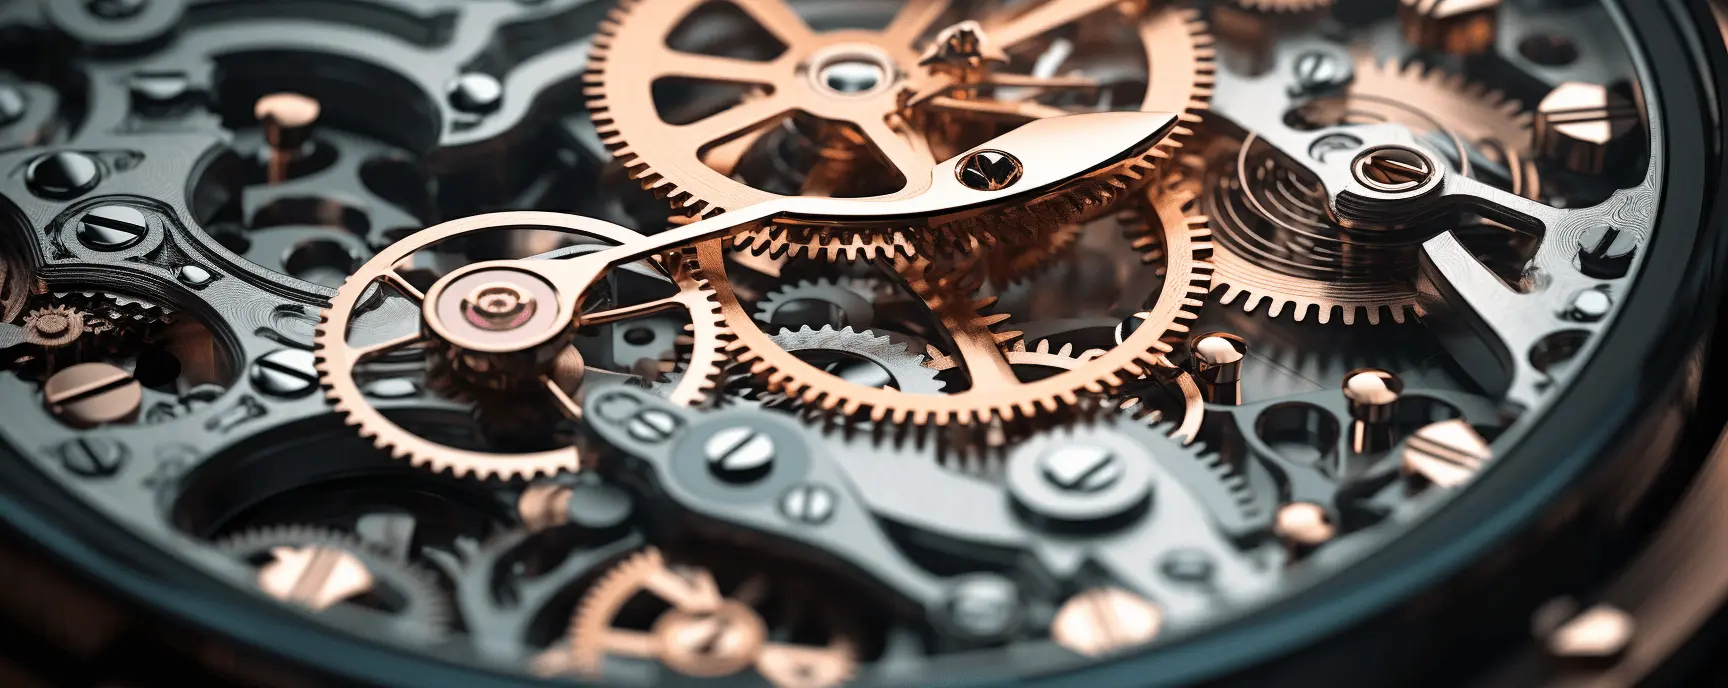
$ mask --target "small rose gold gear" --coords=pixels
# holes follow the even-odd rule
[[[1508,168],[1514,193],[1538,198],[1541,186],[1532,159],[1533,117],[1513,99],[1449,73],[1414,63],[1401,66],[1396,61],[1359,57],[1353,82],[1344,96],[1316,100],[1302,110],[1319,121],[1381,121],[1403,124],[1419,131],[1438,126],[1465,146],[1488,145]],[[1234,180],[1215,178],[1227,165],[1200,155],[1182,155],[1169,169],[1183,178],[1164,180],[1193,194],[1212,193],[1200,199],[1213,229],[1214,288],[1225,305],[1241,301],[1244,310],[1251,312],[1265,304],[1270,317],[1290,313],[1300,322],[1313,310],[1322,325],[1337,316],[1345,325],[1363,321],[1376,325],[1386,317],[1400,323],[1420,311],[1411,275],[1390,274],[1384,279],[1324,280],[1282,272],[1249,254],[1233,237],[1254,235],[1244,221],[1274,222],[1258,214],[1246,220],[1221,200],[1230,192],[1224,188]],[[1301,209],[1307,215],[1284,218],[1322,229],[1334,226],[1324,214],[1323,199],[1293,197],[1279,207]],[[1242,146],[1232,146],[1229,154],[1235,156]]]
[[[786,47],[771,61],[752,61],[669,49],[668,39],[701,0],[625,0],[599,26],[584,79],[593,121],[603,143],[643,187],[669,199],[678,214],[709,215],[779,197],[729,176],[740,157],[756,140],[797,111],[842,125],[843,145],[874,150],[904,179],[905,187],[887,197],[916,193],[935,158],[931,148],[942,141],[937,131],[969,118],[1038,118],[1066,112],[1036,102],[983,100],[953,73],[923,67],[918,42],[949,5],[939,0],[910,0],[885,29],[814,32],[783,0],[727,0]],[[1197,11],[1159,8],[1140,17],[1137,31],[1148,56],[1148,86],[1142,110],[1178,113],[1184,126],[1197,122],[1209,99],[1214,69],[1212,44]],[[932,250],[917,239],[889,231],[837,231],[803,227],[776,227],[736,237],[734,245],[764,253],[839,260],[911,255]],[[757,87],[737,104],[691,124],[669,125],[653,103],[652,86],[668,78]],[[808,63],[836,51],[865,50],[892,67],[898,83],[874,93],[833,97],[815,90]],[[1054,0],[1038,12],[982,22],[981,30],[1004,49],[1115,5],[1094,0]],[[1071,88],[1057,80],[1004,74],[1020,87]],[[1158,149],[1166,155],[1190,129],[1181,125]],[[979,232],[960,244],[993,244],[995,236]],[[1139,180],[1153,155],[1126,172]]]
[[[1092,349],[1076,352],[1073,343],[1068,343],[1054,349],[1049,340],[1041,340],[1030,348],[1022,338],[1003,351],[1010,365],[1070,371],[1106,353],[1103,349]],[[1199,388],[1190,375],[1166,361],[1160,366],[1170,371],[1170,382],[1182,398],[1183,410],[1170,435],[1186,444],[1192,442],[1197,436],[1204,414],[1204,402]],[[1160,424],[1167,421],[1160,410],[1152,409],[1139,409],[1138,398],[1121,401],[1120,407],[1149,424]],[[950,370],[960,365],[959,361],[930,345],[926,355],[925,367],[938,371]]]
[[[57,304],[38,308],[25,315],[23,322],[29,343],[45,348],[60,348],[73,344],[90,329],[91,323],[85,313],[72,307]]]
[[[844,683],[856,670],[856,641],[842,628],[831,628],[826,646],[800,645],[770,640],[768,622],[756,610],[771,592],[762,577],[747,580],[728,596],[722,595],[712,574],[703,568],[670,566],[658,549],[648,548],[623,560],[602,576],[581,599],[570,625],[567,666],[574,674],[600,678],[606,656],[626,656],[657,661],[682,675],[719,678],[752,669],[777,688],[826,688]],[[657,598],[669,606],[646,631],[616,627],[615,623],[626,605],[645,595]]]
[[[544,227],[620,244],[638,235],[609,225],[599,226],[565,214],[536,212],[510,212],[463,218],[422,230],[380,252],[348,278],[325,309],[314,340],[317,369],[328,398],[349,425],[393,457],[436,472],[476,478],[528,479],[577,469],[585,457],[574,447],[527,453],[498,453],[455,448],[420,436],[395,423],[369,402],[356,378],[357,368],[375,356],[412,347],[439,344],[424,326],[411,335],[360,347],[348,343],[349,326],[374,284],[387,284],[413,301],[425,297],[393,268],[404,259],[433,245],[469,234],[504,227]],[[605,312],[584,314],[585,322],[612,322],[671,308],[682,308],[690,316],[690,354],[684,372],[666,394],[670,401],[686,406],[706,402],[714,390],[725,363],[725,342],[730,339],[711,288],[685,264],[681,253],[666,272],[678,287],[678,293],[654,303],[656,308],[624,307]],[[558,402],[565,416],[580,419],[581,411],[569,394],[570,382],[553,372],[536,381]]]
[[[810,409],[879,421],[925,425],[963,425],[1024,420],[1075,406],[1083,396],[1103,395],[1136,378],[1151,366],[1166,365],[1164,356],[1173,349],[1166,339],[1186,332],[1209,287],[1211,266],[1197,256],[1210,248],[1203,219],[1185,216],[1180,205],[1159,204],[1156,215],[1165,253],[1166,276],[1160,293],[1149,309],[1137,315],[1145,321],[1120,344],[1064,372],[1033,382],[1021,382],[1014,376],[1004,348],[1020,335],[991,329],[1009,316],[979,314],[991,301],[953,296],[968,293],[969,284],[955,284],[968,270],[925,273],[928,261],[900,261],[907,281],[943,322],[954,345],[956,358],[972,383],[970,389],[942,396],[908,394],[856,384],[829,374],[774,345],[772,337],[760,329],[725,279],[725,251],[716,244],[699,245],[697,255],[703,274],[712,281],[722,314],[735,337],[727,350],[772,390]]]

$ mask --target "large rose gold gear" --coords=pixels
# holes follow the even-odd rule
[[[1103,349],[1091,349],[1077,352],[1072,342],[1055,348],[1048,339],[1029,346],[1022,338],[1003,351],[1010,365],[1049,370],[1071,371],[1103,354]],[[1182,411],[1170,436],[1188,444],[1196,438],[1204,415],[1204,401],[1198,386],[1189,374],[1166,362],[1161,367],[1168,372],[1169,383],[1175,393],[1180,396]],[[1171,420],[1164,417],[1161,410],[1148,408],[1142,409],[1138,399],[1129,399],[1121,402],[1121,408],[1150,424],[1160,424]],[[925,367],[938,371],[950,370],[959,366],[960,362],[932,346],[927,353]],[[1148,374],[1159,374],[1159,370]]]
[[[1225,147],[1236,162],[1185,154],[1171,168],[1186,178],[1175,183],[1197,194],[1213,230],[1214,286],[1223,304],[1240,303],[1250,313],[1264,304],[1270,317],[1290,313],[1299,322],[1315,311],[1318,322],[1377,323],[1388,317],[1397,323],[1420,313],[1414,284],[1415,248],[1425,236],[1411,236],[1395,243],[1393,238],[1376,237],[1382,244],[1355,243],[1327,217],[1322,189],[1282,170],[1270,156],[1254,157],[1245,145]],[[1471,147],[1503,164],[1510,174],[1511,191],[1532,198],[1539,197],[1540,185],[1532,158],[1532,116],[1513,99],[1448,73],[1412,63],[1400,67],[1395,61],[1364,57],[1357,60],[1355,78],[1346,95],[1318,100],[1297,110],[1310,120],[1325,122],[1390,122],[1447,135],[1456,147]],[[1253,186],[1278,202],[1259,204],[1278,213],[1257,211],[1245,189]],[[1328,246],[1336,261],[1303,265],[1291,250],[1312,257]],[[1256,223],[1275,224],[1280,243],[1272,246],[1254,227]],[[1288,271],[1273,267],[1278,261],[1296,261]],[[1250,179],[1249,167],[1273,176]],[[1304,275],[1294,270],[1328,270],[1332,272]]]
[[[684,52],[668,48],[668,38],[702,0],[626,0],[599,26],[585,79],[594,123],[605,145],[643,187],[669,198],[678,214],[707,215],[779,197],[730,176],[741,155],[759,138],[798,111],[835,124],[841,136],[824,136],[824,143],[871,149],[899,173],[906,186],[889,197],[916,193],[943,143],[943,133],[960,122],[1034,119],[1067,112],[1029,100],[997,101],[979,97],[979,84],[1039,89],[1075,88],[1072,78],[980,73],[933,68],[918,43],[949,6],[942,0],[911,0],[884,29],[814,32],[781,0],[727,0],[786,47],[775,59],[763,62]],[[1182,124],[1193,125],[1208,102],[1213,76],[1211,41],[1197,12],[1158,7],[1138,19],[1137,31],[1148,57],[1148,86],[1142,110],[1180,113]],[[911,255],[927,246],[892,232],[776,227],[735,238],[735,246],[775,255],[795,255],[834,260]],[[653,103],[652,85],[667,78],[758,87],[734,106],[690,124],[669,125]],[[1036,11],[946,30],[975,29],[1004,49],[1118,4],[1088,0],[1055,0]],[[861,54],[892,71],[892,85],[873,92],[840,96],[818,90],[809,67],[835,54]],[[1179,145],[1174,139],[1190,132],[1181,126],[1160,147],[1160,152]],[[998,237],[982,232],[961,243],[992,244]],[[1139,179],[1145,167],[1127,169],[1127,176]],[[820,184],[804,193],[826,195]]]
[[[382,354],[418,346],[437,346],[437,338],[424,323],[413,334],[359,347],[348,342],[350,325],[374,284],[387,284],[413,301],[425,297],[393,268],[418,251],[464,235],[505,227],[533,227],[564,231],[618,244],[639,237],[623,229],[559,213],[513,212],[468,217],[422,230],[380,252],[349,277],[325,309],[315,339],[316,366],[328,398],[348,424],[386,453],[432,471],[473,478],[528,479],[577,469],[585,459],[575,447],[524,453],[498,453],[457,448],[426,439],[396,424],[369,402],[355,376],[358,366]],[[675,308],[684,309],[690,318],[691,349],[683,373],[665,394],[674,404],[693,405],[705,402],[713,392],[723,368],[725,343],[729,336],[710,286],[684,264],[682,254],[674,254],[674,264],[664,270],[679,289],[675,295],[646,304],[586,314],[584,324],[605,324]],[[579,419],[582,412],[571,396],[572,382],[558,372],[569,368],[561,354],[558,367],[527,383],[548,392],[566,416]]]
[[[1138,316],[1144,321],[1120,344],[1067,371],[1031,383],[1018,380],[1003,349],[1019,335],[992,330],[1007,315],[979,315],[989,301],[975,301],[968,293],[963,270],[950,270],[939,276],[918,272],[918,263],[905,263],[908,281],[946,326],[956,357],[971,383],[970,389],[942,396],[908,394],[851,383],[828,373],[775,346],[772,337],[760,329],[725,279],[726,263],[724,248],[711,243],[697,247],[702,274],[711,280],[726,323],[736,337],[727,350],[769,387],[809,409],[878,421],[927,425],[961,425],[1023,420],[1073,407],[1084,396],[1102,396],[1141,375],[1147,368],[1165,364],[1164,356],[1173,349],[1165,338],[1186,332],[1209,287],[1211,266],[1196,256],[1210,247],[1203,219],[1184,216],[1179,206],[1163,205],[1157,214],[1166,254],[1166,277],[1157,299]]]
[[[573,673],[598,679],[608,655],[653,660],[680,674],[696,677],[720,677],[753,670],[777,688],[824,688],[840,685],[853,676],[856,666],[856,641],[842,628],[830,628],[826,646],[801,645],[770,640],[769,622],[757,610],[771,593],[764,577],[752,577],[724,596],[711,573],[703,568],[670,566],[660,551],[650,547],[621,561],[594,583],[579,603],[570,626],[567,666]],[[644,632],[615,625],[626,606],[644,595],[659,599],[668,606]]]

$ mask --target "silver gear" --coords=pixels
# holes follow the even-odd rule
[[[378,582],[401,598],[403,608],[392,615],[413,629],[435,638],[447,633],[453,626],[454,612],[432,573],[419,565],[397,559],[364,542],[355,535],[322,527],[299,525],[278,525],[244,531],[213,543],[217,550],[244,563],[257,566],[277,548],[323,547],[340,550],[357,558]]]
[[[815,301],[824,302],[834,307],[842,318],[836,325],[866,330],[874,325],[877,304],[893,293],[886,284],[874,279],[859,277],[840,276],[819,278],[781,287],[766,294],[757,304],[755,319],[765,324],[786,326],[784,320],[777,317],[794,304],[801,302]]]
[[[924,356],[912,349],[902,341],[867,330],[858,331],[848,327],[836,330],[828,325],[816,330],[806,326],[796,330],[786,329],[771,337],[775,344],[790,353],[811,352],[830,352],[869,362],[879,368],[888,376],[893,387],[903,393],[933,395],[941,393],[946,384],[937,377],[938,371],[926,367]]]

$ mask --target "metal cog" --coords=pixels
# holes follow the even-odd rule
[[[928,366],[923,355],[886,335],[880,335],[867,330],[855,331],[850,327],[837,330],[826,326],[816,330],[806,326],[798,330],[784,329],[772,337],[777,346],[790,353],[831,352],[863,360],[874,365],[890,378],[890,387],[903,393],[925,395],[940,394],[946,383],[937,378],[938,370]]]
[[[559,213],[515,212],[469,217],[422,230],[378,253],[346,280],[323,313],[314,340],[315,364],[327,397],[347,424],[391,456],[435,472],[480,479],[526,480],[579,468],[583,450],[571,447],[524,453],[500,453],[459,448],[432,441],[396,424],[371,404],[356,379],[356,368],[369,356],[430,341],[424,332],[397,341],[388,348],[358,347],[347,342],[349,326],[375,283],[388,282],[401,291],[406,282],[392,268],[405,258],[432,245],[475,232],[494,229],[500,221],[506,226],[543,227],[621,244],[639,235],[621,228]],[[674,384],[664,386],[668,400],[686,406],[704,403],[711,397],[726,366],[727,348],[731,335],[709,282],[679,253],[669,258],[665,271],[680,289],[673,298],[690,317],[691,352]],[[581,415],[564,386],[548,377],[529,389],[548,391],[572,418]]]
[[[1316,184],[1282,167],[1271,156],[1255,156],[1250,142],[1230,150],[1235,162],[1183,155],[1176,166],[1186,178],[1172,183],[1199,195],[1198,199],[1213,228],[1214,287],[1224,305],[1239,302],[1250,313],[1264,304],[1271,318],[1290,312],[1296,321],[1303,321],[1312,310],[1322,325],[1337,318],[1347,325],[1364,320],[1375,325],[1387,318],[1399,324],[1420,313],[1413,277],[1422,234],[1368,236],[1339,228],[1326,213],[1324,194]],[[1448,152],[1468,168],[1467,148],[1483,154],[1504,166],[1512,192],[1538,199],[1541,187],[1532,160],[1532,116],[1516,101],[1457,76],[1413,62],[1402,66],[1395,61],[1364,57],[1357,60],[1355,80],[1345,95],[1320,99],[1296,109],[1298,115],[1319,123],[1392,122],[1441,137],[1456,150]]]
[[[892,289],[879,280],[863,277],[837,276],[805,280],[770,291],[756,304],[756,320],[766,325],[781,324],[777,318],[783,310],[797,303],[814,301],[826,303],[838,310],[843,319],[841,324],[862,329],[870,328],[875,319],[876,303],[893,295]]]
[[[55,304],[34,309],[24,316],[22,323],[26,331],[27,343],[46,348],[57,348],[69,345],[77,341],[87,330],[87,317],[84,312],[65,305]]]
[[[1070,370],[1038,381],[1022,383],[1013,377],[1001,347],[1019,335],[990,330],[1007,315],[980,315],[977,309],[989,305],[989,300],[974,302],[969,296],[961,303],[940,294],[925,295],[933,311],[942,317],[972,380],[971,389],[940,396],[913,395],[855,384],[838,378],[781,349],[754,321],[725,279],[725,251],[717,244],[699,245],[697,255],[703,273],[711,278],[722,313],[735,338],[728,346],[728,352],[774,390],[810,409],[879,421],[925,425],[961,425],[1019,421],[1075,406],[1083,396],[1101,396],[1137,377],[1150,366],[1160,366],[1172,348],[1164,339],[1186,332],[1209,286],[1211,267],[1196,255],[1210,246],[1202,219],[1185,216],[1180,206],[1161,205],[1156,215],[1166,251],[1166,279],[1150,308],[1137,315],[1145,321],[1120,344]],[[948,271],[943,281],[957,279]]]
[[[320,527],[297,525],[280,525],[243,531],[214,543],[218,551],[247,563],[257,565],[257,559],[268,556],[280,563],[284,554],[314,556],[318,550],[333,550],[352,557],[373,578],[401,597],[403,608],[394,614],[416,627],[436,636],[453,628],[454,613],[432,572],[413,563],[396,559],[367,544],[354,535]],[[290,581],[292,593],[307,594],[304,577],[296,576]],[[317,602],[299,602],[317,611],[338,600],[324,600]],[[327,560],[332,569],[340,564]]]
[[[768,640],[769,622],[754,609],[770,591],[765,588],[746,592],[747,583],[723,597],[711,573],[702,568],[670,566],[659,549],[649,547],[622,560],[596,580],[578,604],[569,629],[569,667],[578,674],[599,678],[607,654],[622,654],[655,659],[674,671],[690,676],[711,677],[731,675],[752,669],[777,688],[823,688],[840,685],[853,676],[857,666],[857,642],[841,629],[832,627],[827,646],[796,645]],[[684,623],[703,623],[716,618],[730,622],[726,625],[756,632],[742,644],[748,650],[731,656],[709,649],[704,653],[682,652],[666,639]],[[613,625],[626,605],[644,594],[662,599],[671,609],[660,614],[649,631],[618,628]]]
[[[694,0],[626,0],[599,24],[584,79],[593,123],[603,143],[643,187],[669,199],[678,214],[707,216],[780,196],[731,177],[734,165],[753,143],[797,111],[828,121],[849,123],[853,145],[877,149],[908,185],[894,195],[912,192],[934,159],[930,150],[933,131],[919,131],[922,107],[954,107],[949,78],[925,67],[916,43],[941,15],[942,5],[915,0],[881,31],[851,30],[815,33],[792,10],[776,2],[767,8],[741,4],[737,7],[786,46],[779,59],[763,62],[670,50],[667,39],[701,2]],[[1127,187],[1139,184],[1155,158],[1167,157],[1208,105],[1214,73],[1212,41],[1197,10],[1159,8],[1138,19],[1135,31],[1148,56],[1148,86],[1141,110],[1179,113],[1181,126],[1151,154],[1125,164],[1111,185],[1067,202],[1081,215],[1095,212]],[[950,228],[954,246],[931,246],[927,237],[910,235],[891,229],[844,232],[805,227],[778,227],[734,238],[734,246],[774,256],[789,255],[832,260],[852,260],[993,245],[1001,233],[999,227]],[[801,63],[829,46],[874,45],[893,64],[903,80],[881,93],[839,100],[817,92]],[[651,89],[655,82],[668,78],[754,86],[737,105],[688,125],[669,125],[657,108]],[[1011,100],[1004,107],[1029,106],[1039,118],[1061,111],[1053,106]],[[1012,19],[984,25],[1012,33]],[[944,112],[943,127],[966,114]]]

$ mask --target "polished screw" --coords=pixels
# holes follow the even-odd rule
[[[627,424],[627,432],[634,438],[640,441],[655,443],[666,441],[678,427],[679,420],[669,412],[658,409],[646,409],[632,416]]]
[[[1004,151],[992,150],[982,150],[967,155],[959,164],[957,168],[958,179],[967,187],[982,191],[994,191],[1010,187],[1023,176],[1024,170],[1022,163],[1012,155]]]
[[[833,491],[821,485],[803,484],[791,488],[781,499],[780,508],[783,515],[795,522],[808,525],[820,525],[830,520],[836,511],[837,499]]]
[[[303,396],[311,392],[317,387],[318,377],[315,366],[315,356],[311,351],[285,348],[270,352],[255,360],[250,371],[250,379],[254,387],[264,394],[280,398],[291,398]]]
[[[469,72],[455,77],[447,86],[447,98],[450,105],[458,111],[471,114],[485,114],[496,110],[501,105],[504,95],[504,87],[497,78],[485,73]]]
[[[21,119],[27,113],[28,103],[23,89],[14,84],[8,83],[0,83],[0,126],[8,125]]]
[[[711,472],[717,477],[728,482],[739,483],[753,482],[766,476],[772,468],[775,457],[775,447],[772,438],[752,427],[741,426],[721,430],[713,434],[704,444],[704,453]]]
[[[1079,445],[1058,447],[1038,457],[1038,465],[1045,480],[1062,491],[1071,492],[1097,492],[1109,488],[1123,477],[1125,469],[1119,456],[1110,449],[1095,446]]]
[[[1240,337],[1226,333],[1207,333],[1195,337],[1190,344],[1190,356],[1194,375],[1200,384],[1203,397],[1209,402],[1223,404],[1241,404],[1241,377],[1248,344]]]
[[[985,640],[1003,637],[1012,632],[1019,623],[1022,613],[1018,588],[1013,582],[1003,577],[991,574],[972,574],[953,586],[947,605],[948,617],[955,630],[977,639]]]
[[[1354,78],[1353,67],[1350,62],[1333,53],[1321,51],[1310,51],[1299,55],[1293,66],[1295,83],[1291,87],[1292,95],[1309,95],[1338,88],[1349,84]]]
[[[139,243],[147,233],[148,226],[145,214],[137,208],[121,205],[104,205],[89,210],[80,218],[77,236],[82,244],[92,249],[102,251],[118,251],[127,249]]]
[[[106,423],[126,421],[135,418],[142,402],[142,387],[127,370],[107,363],[94,362],[74,365],[61,370],[48,378],[43,385],[44,402],[49,411],[64,422],[77,427],[89,427]]]
[[[40,197],[59,200],[66,200],[82,195],[96,186],[101,178],[101,169],[96,160],[88,155],[76,152],[57,152],[38,157],[31,161],[25,170],[24,176],[26,184],[32,193]]]
[[[84,436],[67,442],[60,447],[59,451],[63,466],[74,474],[86,477],[101,477],[116,474],[128,455],[124,446],[113,440],[95,436]]]
[[[185,265],[180,268],[176,274],[178,280],[183,284],[190,287],[197,288],[205,286],[213,279],[213,275],[207,270],[199,266],[193,265]]]
[[[1574,296],[1565,314],[1567,318],[1580,322],[1594,322],[1606,317],[1613,304],[1612,297],[1606,292],[1596,289],[1582,290]]]
[[[1578,268],[1585,274],[1596,279],[1616,279],[1626,275],[1638,248],[1639,238],[1636,234],[1610,226],[1600,225],[1587,228],[1581,232],[1577,244]]]
[[[149,5],[149,0],[89,0],[86,4],[87,11],[94,16],[104,19],[115,20],[131,18],[142,12]]]
[[[1203,583],[1211,579],[1215,571],[1215,565],[1210,556],[1201,550],[1183,548],[1169,552],[1162,558],[1160,565],[1161,572],[1170,579],[1186,583]]]

